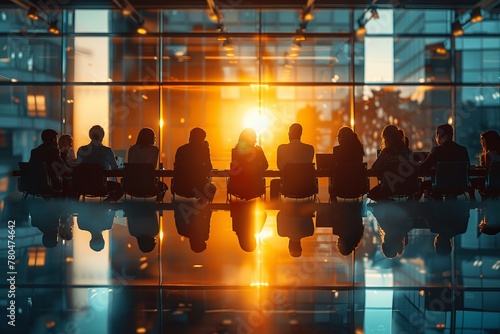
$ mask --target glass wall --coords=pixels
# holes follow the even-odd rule
[[[49,34],[45,23],[28,20],[23,9],[3,9],[0,13],[0,101],[2,173],[17,168],[17,162],[29,159],[29,151],[40,143],[40,132],[45,128],[53,128],[62,133],[71,133],[75,138],[75,146],[86,144],[88,127],[97,123],[105,126],[108,143],[121,156],[133,144],[141,127],[152,127],[158,135],[162,162],[166,168],[172,168],[175,149],[187,141],[190,129],[199,125],[207,130],[215,168],[228,168],[231,149],[243,127],[255,127],[272,169],[276,167],[275,156],[277,145],[287,141],[288,125],[298,121],[304,125],[303,141],[313,144],[318,152],[329,152],[336,143],[336,133],[341,126],[353,126],[365,145],[366,160],[370,165],[380,144],[380,132],[385,125],[392,123],[404,128],[413,150],[428,151],[432,148],[434,128],[439,124],[449,122],[456,127],[456,141],[467,146],[473,162],[480,150],[479,134],[486,129],[500,130],[500,18],[498,14],[485,13],[483,22],[465,25],[463,37],[452,37],[450,26],[455,19],[454,12],[442,10],[380,10],[380,19],[370,19],[364,41],[355,34],[359,19],[370,14],[359,10],[336,10],[316,9],[312,20],[304,26],[295,10],[223,10],[224,20],[218,24],[211,21],[204,10],[141,10],[149,34],[137,35],[135,23],[120,12],[104,10],[64,10],[49,14],[59,22],[60,35]],[[15,185],[1,188],[12,191]]]

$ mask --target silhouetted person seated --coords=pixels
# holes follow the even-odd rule
[[[284,209],[279,211],[277,215],[277,232],[279,236],[289,238],[289,245],[288,243],[289,254],[293,257],[300,257],[302,253],[301,239],[307,237],[314,235],[314,222],[313,224],[314,209],[305,205],[301,205],[297,203],[297,205],[286,206]]]
[[[313,146],[302,142],[301,139],[303,129],[301,125],[296,122],[289,127],[288,137],[289,139],[289,143],[279,145],[277,149],[277,168],[283,173],[285,166],[289,163],[312,163],[314,158],[315,151]],[[274,179],[270,181],[271,194],[278,194],[281,186],[282,179]]]
[[[130,235],[136,238],[139,249],[144,253],[152,252],[156,246],[156,238],[159,232],[159,226],[157,213],[153,203],[145,202],[130,202],[125,205],[124,210],[124,214],[127,218],[127,224]]]
[[[104,129],[98,125],[94,125],[89,131],[90,143],[79,148],[77,152],[77,162],[80,163],[100,164],[104,170],[115,170],[119,168],[115,159],[115,155],[111,148],[102,144],[105,134]],[[120,184],[116,181],[106,180],[106,189],[110,194],[104,201],[118,201],[123,195]]]
[[[176,152],[174,164],[174,177],[172,180],[172,192],[183,197],[191,198],[195,198],[211,202],[215,196],[216,188],[210,181],[209,174],[212,168],[209,145],[208,141],[206,141],[206,133],[203,129],[196,127],[191,130],[188,143],[178,148]]]
[[[187,202],[176,202],[176,206],[174,208],[174,218],[178,234],[185,237],[189,240],[191,250],[196,253],[200,253],[204,251],[207,246],[206,242],[209,238],[210,228],[210,222],[212,211],[207,205],[201,207],[196,203],[185,201]]]
[[[70,171],[66,166],[61,158],[58,147],[58,135],[56,131],[51,129],[44,129],[41,134],[42,144],[32,150],[29,162],[34,162],[36,163],[45,162],[49,176],[51,181],[51,185],[55,192],[63,191],[62,178],[64,174]]]
[[[131,146],[128,152],[127,158],[129,163],[148,163],[152,165],[155,170],[158,164],[159,152],[159,148],[154,145],[156,141],[156,136],[154,132],[151,128],[142,128],[139,133],[135,145]],[[167,185],[163,182],[157,180],[158,196],[157,194],[156,202],[159,203],[163,202],[164,195],[168,189]]]
[[[480,162],[480,167],[485,168],[487,171],[493,163],[500,164],[500,138],[499,134],[495,131],[490,130],[482,133],[481,132],[480,139],[482,150],[479,160]],[[486,184],[484,178],[473,178],[471,181],[471,190],[470,194],[472,199],[476,188],[481,195],[481,199],[487,199],[493,197],[499,197],[495,194],[491,194],[486,192]]]
[[[254,202],[230,202],[230,213],[232,220],[232,227],[237,236],[239,244],[241,249],[247,252],[252,252],[256,249],[257,241],[255,235],[261,232],[267,218],[267,213],[263,210],[257,210],[256,203]]]
[[[110,210],[105,204],[97,203],[92,203],[89,205],[80,205],[78,212],[77,223],[80,230],[89,232],[91,236],[89,243],[90,248],[96,252],[101,251],[105,245],[105,241],[102,234],[104,230],[110,230],[112,227],[114,218],[115,210]]]
[[[247,200],[254,198],[259,197],[265,193],[265,180],[263,176],[264,171],[268,168],[268,162],[261,147],[256,144],[257,137],[255,131],[250,128],[246,128],[241,132],[236,146],[232,149],[231,154],[230,175],[228,187],[228,192],[233,195],[242,199]]]
[[[438,162],[465,162],[470,163],[468,152],[466,147],[458,144],[453,140],[453,127],[448,124],[442,124],[437,127],[436,132],[435,139],[438,146],[433,147],[431,151],[427,157],[419,166],[420,171],[427,172],[436,167]],[[422,182],[422,189],[430,193],[431,197],[435,199],[442,199],[442,194],[437,193],[432,190],[432,180]]]
[[[369,198],[375,201],[380,201],[387,200],[394,196],[406,195],[410,196],[419,191],[419,183],[420,181],[416,175],[417,170],[413,163],[413,152],[403,143],[403,133],[394,125],[386,125],[382,132],[382,141],[381,150],[379,155],[371,168],[380,180],[380,184],[371,189],[368,194]]]

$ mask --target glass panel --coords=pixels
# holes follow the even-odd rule
[[[246,38],[232,37],[225,35],[226,41],[219,41],[216,37],[206,38],[167,38],[164,40],[163,67],[163,80],[166,82],[179,81],[216,81],[225,82],[258,81],[258,64],[257,60],[258,48],[253,39]]]
[[[360,87],[356,91],[355,114],[355,129],[361,138],[366,152],[365,160],[370,166],[376,158],[376,150],[380,148],[381,132],[384,127],[389,124],[394,124],[403,129],[410,142],[410,148],[415,151],[430,151],[434,144],[435,127],[440,124],[447,123],[450,116],[451,95],[449,87],[413,86],[387,86],[383,87],[373,86],[364,86],[362,92]]]
[[[170,169],[173,165],[173,157],[177,148],[187,142],[190,129],[196,126],[202,126],[207,132],[207,139],[210,143],[212,160],[214,168],[227,169],[230,161],[230,150],[235,144],[242,129],[246,127],[252,127],[261,132],[260,144],[263,148],[271,168],[276,166],[276,150],[278,145],[287,141],[288,126],[296,121],[304,126],[303,141],[313,145],[317,152],[331,152],[338,129],[343,125],[349,124],[351,91],[349,87],[341,86],[328,87],[320,86],[293,87],[283,86],[271,86],[265,85],[201,87],[197,86],[176,86],[164,87],[163,95],[164,101],[163,110],[167,128],[165,127],[163,153],[165,158],[164,165]],[[259,106],[259,96],[262,96],[262,102]],[[259,109],[263,110],[259,117]]]
[[[442,10],[394,10],[394,34],[447,34],[450,32],[452,19],[450,11]]]
[[[350,28],[350,10],[339,9],[333,10],[323,9],[325,10],[312,10],[313,18],[307,22],[305,30],[308,32],[326,32],[330,33],[347,32]],[[262,13],[262,19],[263,23],[262,30],[264,32],[285,32],[292,33],[298,29],[300,29],[302,24],[300,16],[302,11],[298,10],[286,10],[272,11],[264,10]]]
[[[455,53],[456,58],[455,62],[456,66],[456,81],[466,83],[476,83],[480,82],[487,83],[500,83],[500,60],[498,56],[500,52],[500,42],[497,38],[463,37],[457,39],[457,49]]]
[[[35,38],[23,37],[16,35],[7,35],[0,38],[0,81],[10,81],[15,82],[26,81],[31,82],[35,81],[44,82],[57,82],[62,81],[61,68],[61,59],[62,49],[60,37],[39,37]]]
[[[498,131],[500,127],[500,90],[496,87],[458,87],[456,93],[456,111],[455,116],[456,132],[455,130],[456,141],[468,148],[471,161],[471,163],[479,164],[478,158],[481,152],[481,147],[479,139],[480,133],[490,130],[494,130]]]
[[[130,147],[136,143],[138,133],[142,128],[147,127],[153,129],[157,136],[157,145],[161,145],[162,139],[159,133],[160,129],[159,114],[159,90],[157,86],[127,86],[109,87],[110,99],[110,125],[109,134],[113,150],[125,153]],[[125,157],[125,154],[120,154],[121,157]]]
[[[102,26],[99,31],[94,32],[104,32],[119,33],[137,33],[137,29],[140,25],[141,19],[143,22],[143,26],[148,33],[152,33],[159,32],[160,25],[158,21],[159,15],[159,11],[155,10],[132,10],[129,15],[125,15],[120,11],[111,11],[106,11],[108,16],[109,28],[105,26]],[[78,25],[77,18],[75,20]]]
[[[0,31],[12,33],[21,33],[25,39],[33,38],[34,34],[43,33],[48,33],[50,24],[53,20],[60,31],[62,30],[61,23],[62,12],[58,10],[59,8],[58,4],[54,4],[50,3],[50,5],[45,6],[38,4],[43,11],[36,11],[36,15],[40,18],[36,20],[28,19],[28,10],[19,7],[15,8],[3,8],[0,12]]]
[[[287,38],[270,41],[266,39],[263,52],[263,75],[265,81],[296,82],[331,82],[335,83],[340,82],[348,82],[351,80],[350,73],[350,43],[348,39],[316,38],[308,38],[304,40]]]

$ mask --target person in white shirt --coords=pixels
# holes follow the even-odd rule
[[[315,151],[313,146],[305,143],[301,142],[302,131],[302,127],[299,123],[295,123],[290,126],[288,134],[290,143],[286,144],[282,144],[278,146],[277,153],[277,165],[279,170],[283,171],[286,164],[289,163],[312,163],[313,161]]]

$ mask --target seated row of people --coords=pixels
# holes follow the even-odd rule
[[[423,162],[416,163],[403,131],[394,125],[387,125],[382,132],[382,141],[380,153],[371,168],[381,180],[380,184],[371,189],[368,196],[375,201],[386,199],[393,193],[394,182],[387,180],[387,171],[391,172],[394,165],[398,168],[404,167],[425,172],[436,166],[437,162],[456,161],[470,162],[467,149],[453,141],[453,127],[447,123],[437,126],[435,137],[437,144]],[[70,135],[62,135],[58,144],[56,131],[49,129],[42,131],[42,145],[32,150],[30,162],[44,162],[48,165],[53,188],[69,192],[67,175],[80,163],[100,163],[105,170],[117,169],[118,165],[112,149],[103,145],[104,129],[96,124],[89,131],[90,143],[79,148],[76,157],[72,151],[72,139]],[[182,195],[200,198],[200,194],[213,198],[216,189],[208,180],[208,174],[212,168],[209,145],[206,139],[206,132],[200,128],[193,128],[190,133],[189,143],[179,147],[175,155],[174,174],[191,174],[191,178],[187,178],[183,184],[174,181],[173,187]],[[255,176],[262,175],[269,165],[262,148],[256,144],[258,137],[252,128],[242,130],[236,145],[231,151],[230,180],[228,189],[246,199],[257,197],[265,190],[265,183],[255,182]],[[301,142],[302,125],[295,123],[290,126],[288,134],[289,143],[277,146],[277,167],[282,172],[288,163],[312,163],[314,158],[314,146]],[[337,132],[338,145],[333,147],[332,163],[361,163],[364,158],[364,149],[356,133],[350,127],[343,127]],[[139,132],[136,144],[128,150],[128,163],[150,163],[156,168],[159,156],[159,149],[155,146],[156,136],[151,128],[144,128]],[[500,161],[500,136],[494,131],[488,131],[480,135],[483,149],[480,161],[482,166],[489,167],[492,161]],[[105,185],[110,194],[107,200],[116,201],[123,195],[120,184],[116,181],[108,180]],[[161,202],[168,187],[162,182],[158,182],[158,192],[157,201]],[[432,186],[429,180],[422,183],[422,190],[431,191]],[[484,188],[482,181],[475,181],[474,187],[480,190]],[[435,192],[436,197],[441,196]]]

